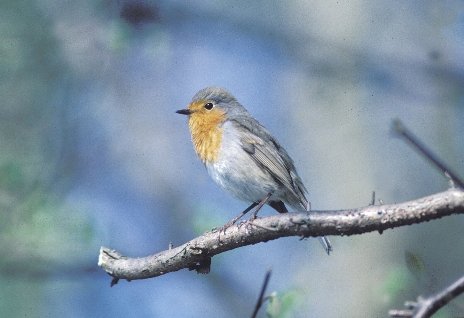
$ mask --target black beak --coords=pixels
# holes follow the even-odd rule
[[[182,110],[177,110],[176,113],[185,115],[189,115],[193,113],[191,110],[187,109],[180,109]]]

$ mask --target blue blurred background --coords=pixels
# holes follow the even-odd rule
[[[289,238],[242,248],[214,257],[210,275],[199,275],[185,270],[152,279],[130,282],[122,281],[110,289],[111,278],[96,266],[99,248],[104,245],[134,258],[165,250],[170,242],[177,246],[228,221],[247,206],[222,191],[210,179],[193,151],[186,118],[174,112],[187,106],[194,93],[209,85],[227,88],[289,151],[310,193],[309,198],[315,210],[352,208],[368,205],[373,190],[384,203],[402,202],[445,190],[449,182],[412,149],[390,132],[392,118],[398,117],[457,172],[464,176],[464,14],[462,1],[223,1],[110,1],[7,0],[0,3],[0,252],[0,317],[250,317],[267,268],[274,269],[267,292],[276,292],[275,317],[385,317],[389,308],[401,308],[404,301],[437,291],[464,273],[463,216],[448,217],[438,221],[354,237],[331,237],[335,252],[328,258],[316,239]],[[456,305],[440,311],[438,317],[464,315]],[[275,213],[267,207],[259,215]],[[263,307],[259,317],[267,316]]]

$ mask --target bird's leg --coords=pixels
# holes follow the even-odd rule
[[[257,214],[262,207],[269,199],[272,195],[272,192],[270,192],[265,198],[261,200],[261,201],[257,206],[256,208],[252,213],[249,218],[249,221],[254,221],[252,220],[256,219]]]
[[[236,221],[238,220],[255,207],[257,207],[256,208],[250,216],[250,217],[245,223],[251,222],[255,219],[258,212],[264,204],[268,201],[272,194],[272,192],[271,192],[262,200],[258,204],[257,202],[253,202],[249,207],[242,212],[236,217],[220,228],[218,230],[219,235],[218,236],[218,245],[220,242],[220,236],[222,231],[225,235],[226,229],[235,224]]]
[[[253,226],[252,225],[253,220],[255,220],[257,215],[257,214],[262,207],[269,199],[272,195],[272,192],[271,192],[263,199],[261,201],[257,206],[255,210],[253,211],[248,220],[245,221],[238,226],[245,224],[246,230],[247,236],[249,232],[249,227]]]
[[[255,202],[253,202],[250,206],[233,219],[218,229],[218,233],[219,233],[217,241],[218,244],[220,244],[220,238],[221,232],[223,232],[225,236],[226,230],[226,229],[233,225],[242,217],[252,209],[259,204]]]
[[[242,217],[252,209],[259,204],[255,202],[253,202],[250,206],[233,219],[226,224],[221,228],[221,232],[223,230],[225,234],[225,229],[233,225]]]
[[[252,209],[259,204],[255,202],[253,202],[250,206],[233,219],[218,229],[218,234],[217,243],[220,244],[220,238],[221,232],[223,232],[225,236],[226,230],[226,229],[235,224],[237,220],[238,220],[242,217]]]

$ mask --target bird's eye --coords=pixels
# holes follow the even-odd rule
[[[206,103],[204,107],[208,110],[210,110],[215,106],[211,103],[207,103],[207,105]]]

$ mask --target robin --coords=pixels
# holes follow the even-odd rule
[[[295,168],[293,161],[285,150],[264,126],[257,121],[227,90],[217,87],[208,87],[195,94],[187,109],[179,110],[175,112],[189,116],[189,125],[196,154],[202,161],[213,180],[235,198],[252,203],[245,211],[225,225],[224,229],[233,224],[246,213],[256,206],[258,206],[251,216],[252,221],[255,217],[260,207],[266,203],[280,213],[288,212],[285,203],[297,211],[309,211],[309,203],[305,196],[307,191]],[[327,254],[333,249],[327,237],[318,237]]]

